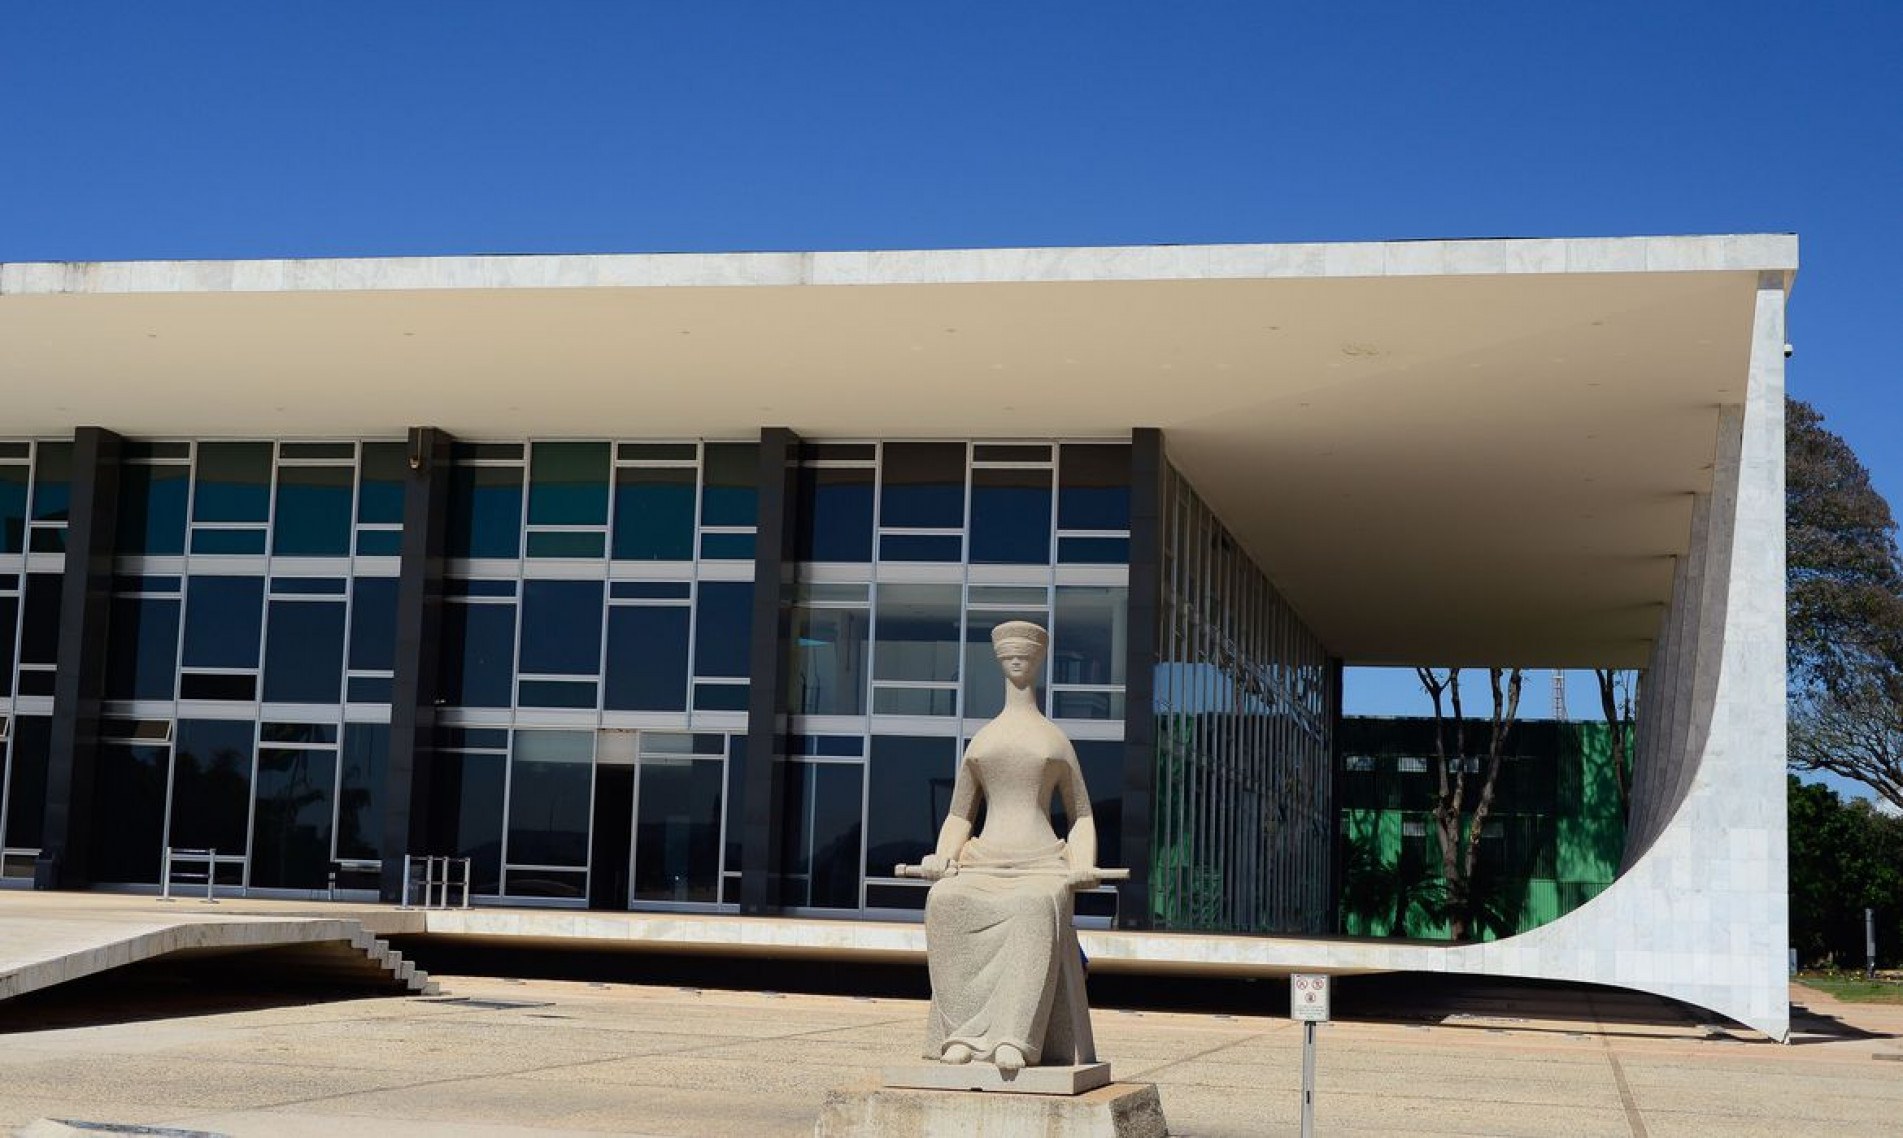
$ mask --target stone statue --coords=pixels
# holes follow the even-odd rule
[[[934,852],[917,867],[900,867],[899,872],[931,879],[925,921],[932,998],[925,1056],[951,1065],[987,1060],[1004,1073],[1030,1067],[1095,1063],[1079,945],[1073,928],[1073,890],[1094,888],[1107,874],[1096,867],[1097,837],[1088,793],[1072,744],[1036,706],[1035,687],[1048,647],[1048,634],[1036,624],[1015,620],[995,627],[991,638],[1007,683],[1005,709],[973,737],[958,770],[951,804]],[[1054,791],[1069,818],[1068,833],[1061,840],[1051,826],[1049,804]],[[983,805],[983,833],[972,833]]]

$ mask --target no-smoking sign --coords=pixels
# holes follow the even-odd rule
[[[1329,1020],[1329,977],[1324,974],[1294,974],[1291,978],[1291,1018],[1298,1021],[1324,1022]]]

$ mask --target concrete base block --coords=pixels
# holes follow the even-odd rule
[[[815,1138],[1014,1138],[1033,1134],[1044,1138],[1166,1138],[1168,1131],[1154,1084],[1114,1083],[1077,1095],[1014,1094],[894,1088],[871,1082],[829,1091],[814,1130]]]
[[[1028,1067],[1007,1073],[991,1063],[976,1062],[964,1064],[926,1063],[902,1067],[889,1067],[882,1071],[885,1087],[1003,1093],[1076,1095],[1112,1083],[1110,1063],[1099,1063]]]

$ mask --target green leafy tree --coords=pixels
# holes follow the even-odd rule
[[[1808,784],[1789,778],[1789,862],[1791,943],[1804,966],[1860,967],[1865,960],[1864,908],[1877,911],[1879,963],[1896,964],[1903,949],[1903,818],[1881,814],[1866,799],[1843,800],[1834,790],[1820,784]]]

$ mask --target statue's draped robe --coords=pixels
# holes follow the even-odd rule
[[[1025,848],[1004,848],[980,836],[970,840],[958,856],[961,871],[932,885],[926,907],[928,959],[933,994],[925,1056],[937,1060],[951,1042],[967,1045],[979,1060],[991,1059],[1000,1044],[1016,1045],[1031,1066],[1095,1062],[1080,950],[1073,926],[1073,895],[1067,884],[1066,844],[1051,834],[1049,841]],[[966,759],[992,808],[1003,795],[1035,795],[1046,811],[1052,790],[1062,784],[1063,759],[1024,752],[1017,747],[985,749],[983,736],[974,740]],[[1089,799],[1078,778],[1065,790],[1072,821],[1090,814]],[[970,813],[973,804],[954,802],[952,810]],[[987,870],[1015,871],[1019,877]]]

